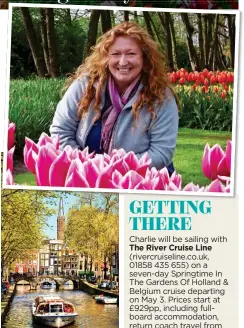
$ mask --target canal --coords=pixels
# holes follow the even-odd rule
[[[64,291],[46,290],[38,289],[35,291],[30,291],[28,286],[18,286],[16,292],[15,296],[12,302],[10,310],[2,327],[7,328],[45,328],[41,325],[38,325],[32,322],[31,306],[34,300],[37,296],[45,294],[49,295],[52,294],[60,297],[74,304],[76,311],[79,314],[74,324],[67,327],[74,328],[115,328],[119,327],[119,309],[117,305],[105,305],[96,303],[92,296],[82,291],[76,291],[70,290]]]

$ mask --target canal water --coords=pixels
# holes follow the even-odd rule
[[[105,305],[96,303],[92,296],[84,292],[69,290],[65,291],[45,290],[39,289],[36,291],[30,291],[28,286],[18,286],[18,287],[9,312],[5,322],[1,327],[8,328],[44,328],[44,325],[38,325],[32,321],[31,306],[37,296],[45,294],[58,296],[74,304],[76,311],[79,314],[74,322],[75,323],[67,327],[74,328],[115,328],[119,327],[119,309],[117,305]]]

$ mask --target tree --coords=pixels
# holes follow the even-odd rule
[[[199,43],[200,61],[200,65],[201,69],[203,69],[205,65],[206,59],[205,60],[204,45],[203,31],[202,22],[202,14],[198,13],[197,16],[198,29],[199,37]]]
[[[41,31],[42,45],[44,56],[45,62],[49,75],[50,73],[50,63],[48,47],[47,34],[47,26],[45,10],[44,8],[40,8],[41,25],[40,23]]]
[[[227,15],[228,26],[229,36],[230,55],[230,60],[231,68],[234,68],[235,50],[235,16],[233,15]]]
[[[43,229],[45,225],[46,217],[52,214],[54,212],[48,206],[45,196],[51,195],[44,192],[21,190],[2,190],[2,211],[1,234],[1,244],[2,250],[1,255],[2,275],[7,273],[10,266],[16,259],[23,258],[30,250],[39,249],[44,238]]]
[[[47,74],[47,70],[44,61],[43,55],[39,44],[37,38],[36,33],[34,28],[29,10],[29,8],[22,7],[20,8],[24,23],[26,34],[31,50],[35,65],[37,72],[40,77],[45,77]]]
[[[173,50],[172,45],[172,41],[170,27],[170,13],[158,13],[159,15],[159,17],[163,25],[165,31],[166,49],[168,65],[170,70],[173,71],[174,69]]]
[[[98,25],[101,12],[100,10],[92,10],[90,16],[88,31],[88,35],[85,48],[84,55],[84,60],[90,53],[92,45],[93,47],[96,43],[98,29]]]
[[[193,72],[195,70],[199,70],[200,65],[196,50],[194,46],[192,38],[193,36],[194,30],[190,23],[189,17],[187,13],[181,13],[181,17],[183,22],[185,26],[187,37],[187,43],[189,55],[189,58]]]
[[[45,9],[46,19],[46,24],[47,40],[49,56],[49,70],[51,77],[57,77],[59,76],[59,72],[57,56],[57,52],[56,39],[54,21],[54,13],[52,8],[47,8]]]
[[[90,259],[90,272],[94,261],[94,260],[106,263],[111,261],[110,250],[112,249],[113,245],[118,246],[118,215],[112,213],[108,210],[110,201],[109,200],[105,206],[105,210],[88,205],[84,205],[78,208],[71,209],[68,214],[68,221],[65,233],[65,239],[68,247],[75,250],[76,252],[85,254]]]
[[[151,19],[149,13],[150,12],[143,11],[143,15],[145,20],[146,26],[148,32],[151,36],[153,40],[155,39],[153,31],[151,24]]]
[[[110,12],[111,11],[103,10],[101,12],[101,19],[102,33],[105,33],[112,28],[112,26]]]

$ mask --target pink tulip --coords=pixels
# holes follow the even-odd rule
[[[135,189],[137,185],[141,183],[144,180],[142,176],[136,172],[131,170],[124,175],[124,176],[121,181],[120,187],[123,189]]]
[[[44,146],[49,143],[51,143],[54,147],[55,149],[59,149],[59,137],[58,135],[53,138],[49,137],[46,133],[42,133],[38,141],[38,145],[40,146]]]
[[[70,166],[69,170],[67,174],[66,182],[65,183],[65,187],[81,187],[88,188],[90,187],[89,184],[84,176],[80,173],[82,164],[80,160],[78,159],[74,159],[76,160],[73,160]]]
[[[36,163],[34,159],[35,155],[37,155],[39,151],[39,146],[35,144],[32,140],[26,137],[25,138],[24,157],[24,162],[29,171],[33,173],[33,174],[37,173],[35,171],[35,167]]]
[[[63,152],[58,155],[51,165],[49,171],[49,178],[50,186],[61,187],[65,185],[66,177],[68,172],[69,166],[70,168],[71,161],[68,157],[66,152],[63,151]]]
[[[8,150],[9,150],[14,146],[15,142],[15,123],[9,123],[8,126]]]
[[[217,179],[213,181],[210,185],[206,187],[206,191],[211,192],[221,192],[221,193],[225,192],[225,188],[221,182]]]
[[[14,185],[14,181],[12,173],[10,169],[9,168],[6,172],[6,185]]]
[[[96,182],[96,188],[115,188],[114,184],[112,180],[112,177],[113,169],[112,165],[107,165],[100,173],[100,174]]]
[[[12,147],[9,151],[8,149],[7,156],[7,170],[10,170],[12,174],[13,170],[13,155],[15,148],[16,147]]]
[[[190,183],[186,185],[183,189],[183,191],[196,192],[200,191],[204,191],[204,188],[200,188],[199,185],[195,185],[192,183]]]
[[[83,176],[85,176],[87,181],[89,181],[89,186],[92,188],[94,188],[96,185],[97,180],[100,174],[99,170],[92,159],[88,159],[87,161],[83,163],[83,169],[81,173],[83,173]]]
[[[36,162],[35,171],[36,169],[36,179],[37,185],[42,186],[50,186],[49,177],[49,171],[52,164],[57,157],[57,153],[56,150],[52,144],[49,143],[45,145],[40,147],[39,152],[34,159]]]
[[[218,174],[217,172],[218,166],[220,162],[224,156],[224,152],[221,147],[217,144],[218,145],[214,145],[210,150],[209,144],[206,144],[202,160],[202,170],[204,174],[208,179],[213,180],[217,178]]]

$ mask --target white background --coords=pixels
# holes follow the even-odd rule
[[[239,224],[240,250],[239,254],[240,262],[240,277],[239,281],[240,283],[240,303],[239,307],[240,313],[240,322],[239,327],[244,327],[244,271],[243,267],[244,261],[244,211],[242,204],[244,201],[244,193],[243,189],[244,181],[244,163],[243,161],[244,147],[244,99],[244,29],[243,14],[241,15],[240,34],[239,72],[238,95],[237,118],[237,134],[236,167],[235,181],[236,193],[240,200],[239,213],[239,218],[240,226]],[[4,10],[0,10],[0,150],[3,151],[4,119],[4,111],[6,106],[5,101],[5,78],[7,69],[6,64],[7,59],[6,55],[7,43],[7,31],[8,11]],[[239,4],[241,12],[244,12],[244,0],[239,0]],[[230,227],[233,222],[230,217]],[[119,326],[123,327],[123,323],[121,321]],[[123,257],[121,248],[121,258]],[[236,327],[227,327],[230,328],[238,328]]]

